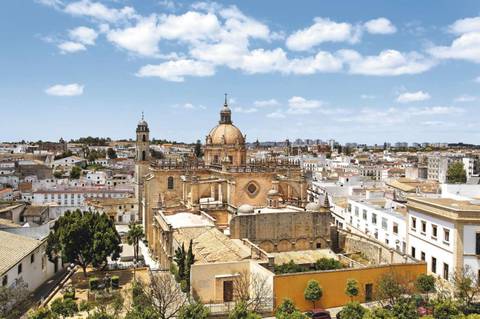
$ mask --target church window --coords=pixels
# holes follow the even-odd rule
[[[257,192],[258,188],[254,183],[250,183],[247,187],[248,192],[253,195],[254,194]]]
[[[142,155],[141,160],[144,161],[145,161],[146,157],[146,152],[144,151],[142,151]]]
[[[143,142],[146,142],[146,136],[147,135],[143,134],[142,139]]]
[[[173,189],[174,187],[174,180],[172,176],[170,176],[169,178],[168,176],[167,182],[167,186],[169,190]]]

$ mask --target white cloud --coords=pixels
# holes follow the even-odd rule
[[[219,31],[220,25],[216,15],[209,13],[206,14],[193,11],[189,11],[181,15],[175,15],[159,16],[158,31],[163,39],[186,41],[187,42],[192,42],[201,40],[214,38]]]
[[[292,50],[299,51],[309,50],[315,46],[324,42],[347,42],[354,43],[358,41],[360,33],[355,27],[348,23],[338,23],[327,18],[314,18],[314,24],[307,28],[295,32],[288,37],[286,41],[287,47]]]
[[[458,59],[470,61],[476,63],[480,63],[480,32],[469,32],[462,35],[454,40],[450,46],[437,46],[433,47],[428,50],[430,54],[435,57],[441,59]]]
[[[269,118],[274,118],[278,119],[281,118],[285,118],[286,116],[285,114],[280,111],[277,111],[270,113],[265,116]]]
[[[37,3],[47,6],[52,7],[57,9],[61,7],[64,4],[59,0],[33,0]]]
[[[236,112],[240,113],[244,113],[248,114],[250,113],[254,113],[258,111],[258,109],[252,107],[252,108],[239,107],[235,107],[234,110]]]
[[[477,100],[477,97],[468,95],[463,95],[456,97],[454,100],[454,102],[461,102],[459,103],[466,102],[472,102]]]
[[[94,45],[95,41],[98,36],[97,32],[93,29],[87,27],[81,26],[76,28],[69,31],[69,36],[73,41],[81,43],[85,45]]]
[[[299,96],[292,96],[288,101],[289,109],[286,111],[291,114],[307,114],[311,112],[311,110],[319,108],[323,105],[323,102],[318,100],[309,100]]]
[[[81,95],[83,94],[84,86],[76,83],[71,83],[73,84],[66,84],[64,85],[60,84],[54,85],[46,89],[45,92],[46,94],[54,96],[76,96]]]
[[[430,99],[431,97],[429,93],[421,91],[417,91],[415,92],[406,92],[401,94],[397,97],[396,101],[400,103],[407,103],[411,102],[424,101]]]
[[[149,56],[155,56],[158,52],[158,43],[160,40],[161,36],[157,31],[157,19],[155,15],[140,19],[136,25],[134,26],[123,29],[118,29],[110,30],[107,34],[107,39],[115,44],[119,47],[140,55]]]
[[[132,7],[126,6],[120,9],[109,8],[99,2],[93,2],[89,0],[81,0],[70,3],[64,7],[64,11],[72,15],[77,16],[84,16],[92,18],[97,20],[111,22],[111,23],[126,19],[132,18],[136,16],[135,11]]]
[[[479,76],[475,78],[474,81],[475,82],[480,83],[480,76]]]
[[[215,69],[213,65],[204,62],[186,59],[181,59],[183,60],[170,61],[155,65],[148,65],[144,66],[137,72],[137,76],[142,77],[159,77],[165,80],[177,82],[183,82],[186,76],[194,76],[199,77],[210,76],[215,73]]]
[[[434,61],[429,60],[422,55],[416,52],[404,53],[394,50],[385,50],[374,56],[363,56],[353,50],[340,50],[339,54],[349,66],[349,73],[356,74],[382,76],[394,76],[406,74],[416,74],[425,72],[434,66]]]
[[[271,99],[267,100],[258,100],[253,103],[255,107],[261,107],[259,108],[266,107],[278,106],[281,104],[275,99]]]
[[[363,94],[359,97],[362,99],[366,99],[368,100],[372,99],[375,99],[376,97],[375,95],[367,94]]]
[[[81,43],[69,41],[67,41],[59,44],[58,47],[60,50],[62,54],[73,53],[81,51],[85,51],[86,49],[85,45],[84,45]]]
[[[376,19],[370,20],[365,23],[364,26],[369,33],[374,34],[392,34],[396,32],[397,31],[395,26],[391,23],[391,21],[385,18],[381,17]]]
[[[466,18],[455,21],[449,28],[449,32],[460,35],[461,34],[473,32],[480,32],[480,17],[474,17],[472,18]]]

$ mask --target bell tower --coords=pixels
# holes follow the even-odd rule
[[[148,161],[150,157],[149,142],[149,130],[147,122],[144,119],[144,115],[142,111],[142,117],[137,126],[136,133],[136,154],[135,159],[137,162]]]

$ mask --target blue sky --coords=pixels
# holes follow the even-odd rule
[[[216,123],[225,92],[229,93],[234,122],[246,134],[248,141],[305,138],[336,139],[342,142],[382,143],[386,141],[449,142],[461,141],[480,144],[480,93],[480,2],[476,0],[454,1],[439,0],[383,1],[303,1],[253,0],[210,2],[158,0],[23,0],[2,2],[0,13],[0,106],[1,112],[0,141],[72,138],[89,135],[131,138],[143,109],[153,137],[190,142],[203,138]]]

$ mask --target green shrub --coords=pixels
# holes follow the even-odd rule
[[[315,270],[330,270],[339,269],[343,268],[343,265],[337,260],[332,258],[328,258],[322,257],[324,258],[321,258],[316,261],[314,266]]]
[[[94,290],[98,289],[99,283],[99,279],[95,277],[89,279],[89,288],[90,290]]]
[[[111,277],[111,284],[112,288],[119,288],[119,276],[115,276],[117,275]]]
[[[47,308],[43,307],[41,307],[34,311],[29,312],[28,315],[28,319],[53,319],[54,317],[53,313]]]
[[[79,311],[89,311],[93,308],[92,304],[85,300],[82,300],[79,304]]]
[[[366,309],[361,305],[357,302],[348,302],[342,309],[339,314],[339,318],[342,319],[362,319],[366,313]]]
[[[50,307],[52,312],[57,315],[65,318],[66,317],[72,316],[76,313],[78,312],[78,307],[74,300],[70,299],[67,299],[63,300],[59,298],[55,300],[52,303]]]

